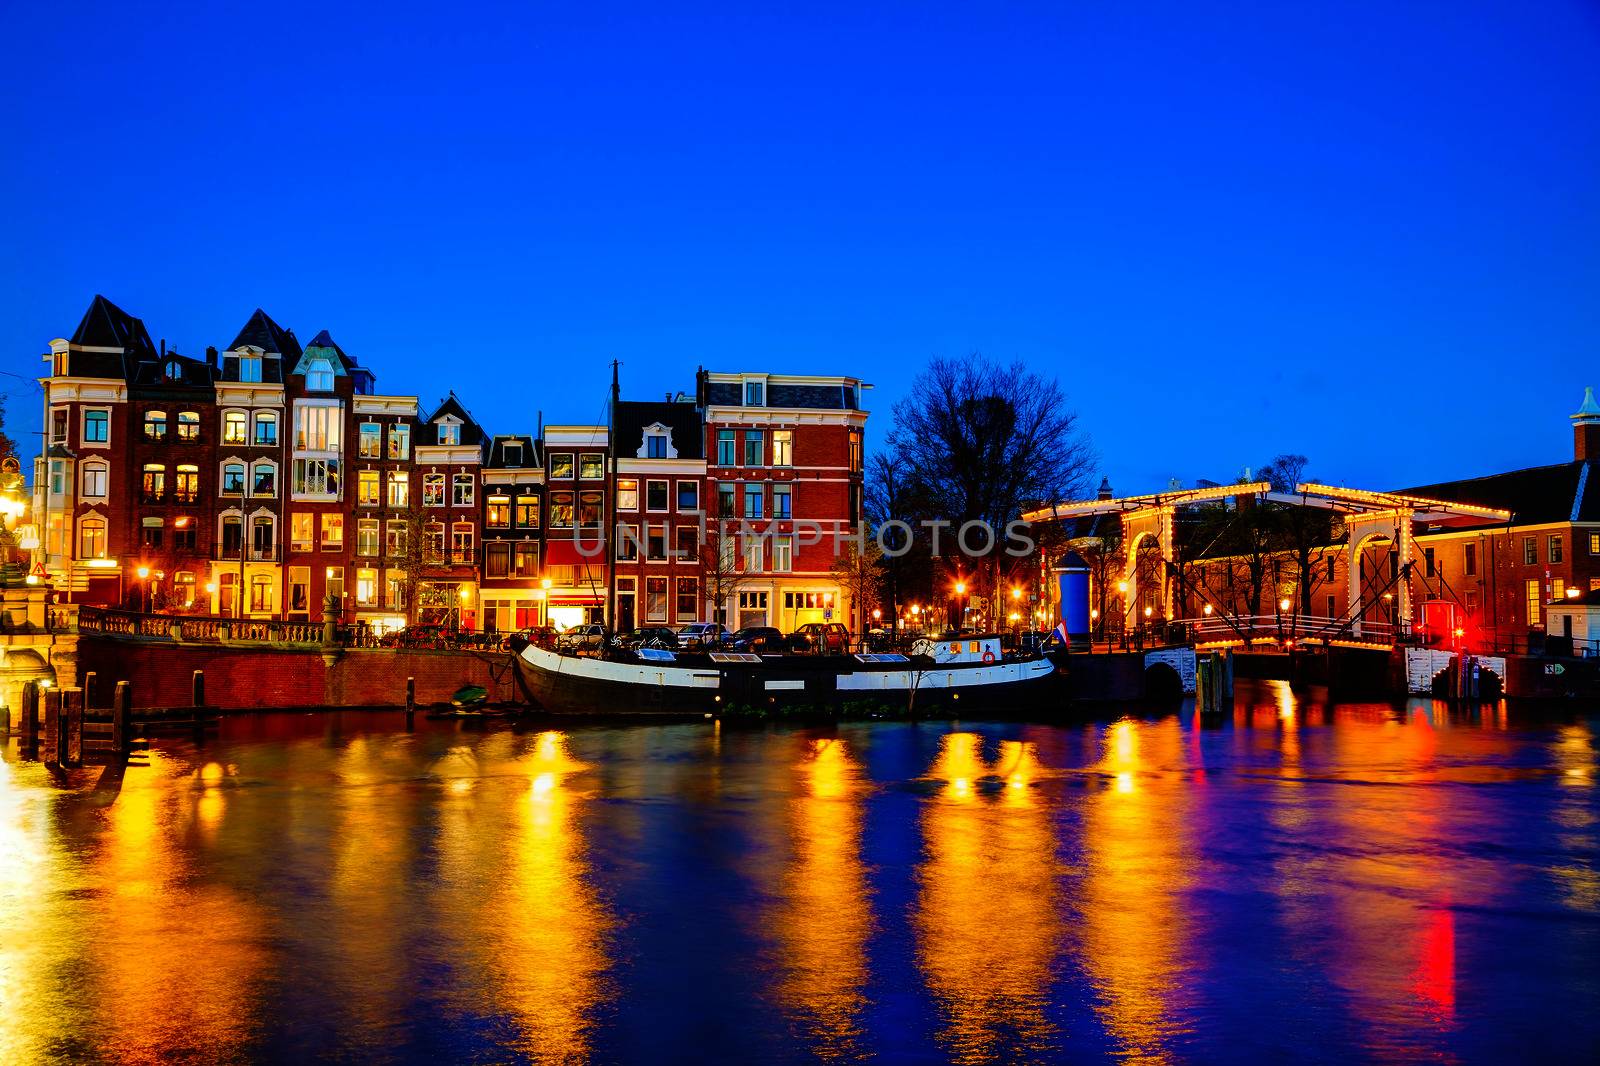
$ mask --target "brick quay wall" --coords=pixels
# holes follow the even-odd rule
[[[98,673],[98,687],[106,691],[118,680],[131,682],[135,706],[184,706],[190,703],[193,671],[204,670],[206,703],[226,709],[251,710],[329,707],[404,707],[406,678],[415,677],[418,706],[445,704],[464,685],[479,685],[488,690],[491,701],[516,701],[520,696],[508,653],[409,649],[336,649],[325,654],[315,647],[190,645],[86,635],[80,639],[78,653],[79,677],[89,670]]]

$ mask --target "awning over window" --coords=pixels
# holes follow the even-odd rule
[[[602,568],[606,567],[606,554],[604,542],[600,540],[589,540],[577,541],[552,539],[545,543],[545,560],[546,565],[571,566],[585,566]]]

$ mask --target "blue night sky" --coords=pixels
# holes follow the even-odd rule
[[[518,4],[497,12],[395,3],[343,14],[331,4],[249,6],[231,14],[146,5],[9,5],[0,17],[0,333],[8,371],[34,376],[51,337],[70,333],[94,293],[102,291],[186,354],[226,344],[258,304],[306,340],[324,326],[379,377],[379,389],[437,399],[451,386],[493,432],[601,417],[610,358],[623,359],[625,395],[644,399],[691,386],[694,367],[859,374],[873,382],[874,443],[919,365],[935,354],[1021,358],[1062,380],[1118,491],[1151,491],[1173,477],[1227,479],[1285,449],[1308,454],[1316,476],[1372,486],[1417,483],[1569,458],[1569,415],[1600,366],[1600,6],[1589,2],[1214,4],[1190,2],[872,7]],[[26,450],[38,440],[37,389],[8,377],[9,426]]]

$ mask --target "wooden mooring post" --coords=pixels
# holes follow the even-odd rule
[[[19,726],[21,732],[20,753],[23,758],[34,759],[38,758],[39,738],[39,689],[37,681],[28,681],[22,687],[19,711],[21,716]]]
[[[114,760],[126,759],[131,750],[131,740],[129,732],[129,723],[131,708],[131,687],[129,682],[124,680],[116,683],[111,710],[111,736],[112,756]]]
[[[83,699],[82,706],[86,711],[96,706],[96,698],[98,694],[98,675],[96,671],[89,671],[84,674],[81,688]]]
[[[61,765],[76,768],[83,764],[83,721],[85,706],[85,693],[82,688],[66,690],[63,694],[63,702],[61,750],[64,754],[60,761]]]
[[[60,765],[62,749],[61,741],[62,727],[62,695],[59,689],[52,687],[44,693],[44,723],[42,737],[42,759],[48,765]]]
[[[414,721],[416,705],[415,694],[415,676],[407,678],[406,685],[405,712],[406,726],[408,730],[414,728]]]
[[[198,708],[205,706],[205,684],[204,671],[196,668],[192,676],[192,697],[191,702],[194,707]]]

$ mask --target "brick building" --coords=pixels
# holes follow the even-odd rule
[[[469,630],[479,629],[477,589],[481,481],[487,436],[452,391],[420,425],[414,447],[416,476],[420,485],[424,539],[423,570],[418,588],[417,619]]]
[[[541,585],[544,476],[541,441],[526,435],[495,435],[489,442],[483,473],[482,539],[484,543],[480,587],[483,621],[501,633],[546,624],[544,590]]]
[[[861,408],[861,390],[869,387],[856,378],[700,371],[696,399],[703,413],[707,471],[706,499],[724,532],[737,526],[737,542],[725,540],[723,551],[737,553],[739,577],[724,601],[708,607],[731,627],[770,625],[788,631],[810,621],[843,620],[856,631],[863,629],[834,574],[836,536],[848,536],[862,519],[864,434],[867,412]]]
[[[605,425],[550,425],[543,430],[545,499],[543,581],[550,581],[546,594],[546,614],[551,624],[564,627],[590,621],[604,621],[609,591],[606,541],[604,525],[607,508],[609,430]]]
[[[849,534],[861,517],[863,412],[857,378],[699,372],[693,397],[615,404],[610,425],[554,425],[537,435],[489,436],[453,393],[425,416],[415,396],[378,393],[375,375],[323,330],[307,345],[258,308],[226,347],[196,359],[155,344],[139,319],[97,295],[71,337],[52,341],[45,378],[47,432],[35,472],[36,563],[65,600],[222,617],[318,622],[327,614],[382,630],[418,621],[505,631],[548,622],[563,626],[613,617],[621,629],[719,618],[731,625],[770,624],[788,628],[825,617],[854,623],[833,572],[835,532]],[[623,530],[612,562],[607,525]]]
[[[675,401],[620,401],[612,414],[616,454],[615,507],[618,540],[615,573],[615,624],[619,631],[658,625],[681,626],[704,618],[705,607],[701,597],[706,466],[701,415],[691,398],[681,396]]]

